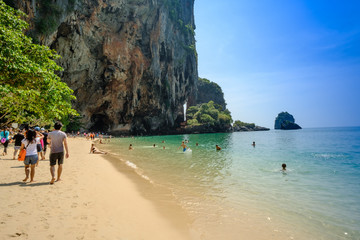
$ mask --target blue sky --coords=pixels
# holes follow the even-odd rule
[[[258,125],[273,128],[275,117],[282,111],[287,111],[293,115],[297,123],[303,127],[360,126],[360,1],[346,0],[224,0],[195,0],[195,17],[199,75],[217,83],[222,87],[228,107],[232,114],[234,120],[253,122]]]

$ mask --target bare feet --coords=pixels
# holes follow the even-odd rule
[[[62,181],[61,180],[61,179],[57,179],[56,182]]]
[[[54,184],[55,180],[55,178],[52,178],[50,182],[50,184]]]
[[[26,182],[28,179],[28,178],[26,178],[22,180],[24,181],[22,182]]]
[[[35,180],[31,180],[30,183],[32,183],[37,182]]]

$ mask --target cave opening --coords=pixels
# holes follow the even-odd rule
[[[89,130],[95,132],[101,132],[105,133],[109,131],[110,130],[111,122],[108,116],[104,114],[93,114],[91,118],[92,125]]]

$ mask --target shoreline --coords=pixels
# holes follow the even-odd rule
[[[127,175],[136,185],[143,196],[153,202],[161,214],[176,225],[176,217],[180,217],[184,219],[184,212],[189,216],[185,216],[187,220],[192,239],[202,239],[206,240],[225,239],[255,239],[259,240],[272,239],[282,240],[289,239],[293,239],[293,233],[288,232],[281,224],[280,227],[275,219],[270,221],[264,212],[258,209],[257,206],[246,201],[242,203],[243,209],[238,209],[221,201],[216,204],[221,208],[214,209],[213,206],[201,212],[188,208],[186,201],[181,203],[174,196],[170,190],[167,185],[157,179],[154,179],[150,176],[143,175],[143,170],[133,163],[131,158],[125,154],[121,155],[119,151],[115,151],[105,148],[106,144],[95,144],[99,150],[108,152],[109,154],[103,155],[111,161],[114,167],[118,169],[123,174]],[[164,201],[171,206],[172,210],[181,208],[184,211],[179,211],[170,213],[164,205]],[[190,196],[195,196],[199,193],[188,189],[186,193]],[[200,203],[193,203],[204,210],[207,206]],[[233,210],[225,213],[222,208]],[[123,151],[128,151],[127,146],[123,146]],[[152,143],[148,146],[152,149]],[[239,217],[236,221],[231,221]]]
[[[162,206],[156,206],[152,201],[147,199],[145,190],[148,186],[134,182],[135,178],[131,178],[131,171],[127,175],[123,171],[119,172],[113,165],[117,162],[109,160],[111,155],[89,154],[91,142],[81,138],[68,138],[70,158],[64,161],[62,180],[52,185],[48,184],[51,178],[49,170],[48,152],[45,160],[40,161],[35,173],[35,183],[23,183],[24,171],[24,163],[12,159],[13,145],[8,146],[8,155],[0,157],[0,201],[2,205],[0,212],[0,239],[15,237],[22,239],[118,239],[194,239],[191,235],[186,214],[164,199]],[[142,185],[145,189],[138,189]]]

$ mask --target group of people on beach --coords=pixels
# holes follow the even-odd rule
[[[31,181],[29,182],[34,182],[35,170],[39,163],[39,159],[44,160],[47,147],[47,145],[50,145],[51,150],[49,158],[50,162],[50,167],[51,179],[50,184],[54,184],[55,181],[61,181],[62,167],[64,160],[64,155],[67,159],[69,156],[67,141],[67,136],[61,129],[63,124],[57,121],[54,125],[54,131],[49,132],[42,128],[36,127],[32,128],[26,127],[22,130],[18,130],[17,133],[10,137],[10,133],[7,127],[4,127],[0,134],[1,142],[4,147],[3,156],[7,155],[8,144],[14,141],[14,152],[13,159],[15,159],[18,152],[19,152],[19,160],[21,154],[25,153],[25,158],[23,159],[25,168],[25,177],[22,182]],[[57,177],[55,180],[55,165],[58,164]],[[64,154],[64,148],[66,152]]]

